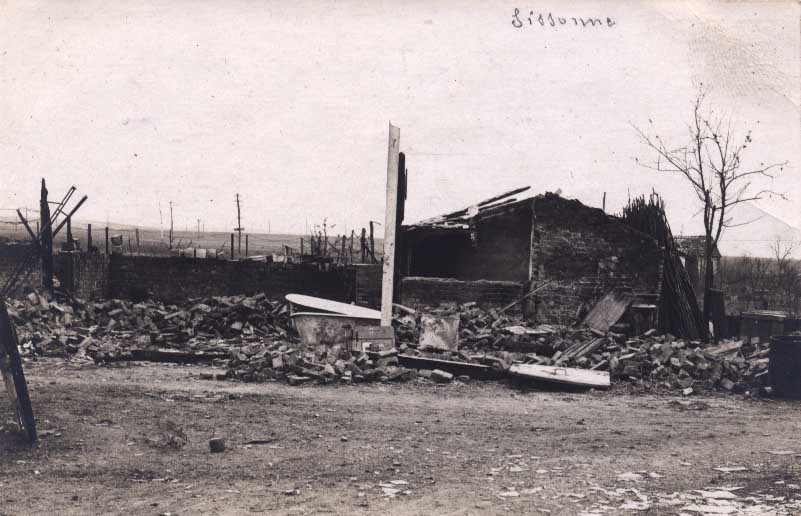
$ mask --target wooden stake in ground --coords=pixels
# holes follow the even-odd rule
[[[48,193],[44,179],[42,179],[41,184],[40,210],[41,222],[41,228],[40,243],[42,263],[42,275],[43,287],[48,290],[52,291],[53,287],[53,254],[52,237],[53,235],[50,217],[50,210],[48,202]]]
[[[390,122],[389,129],[386,199],[386,210],[383,258],[382,300],[381,307],[381,326],[391,326],[394,280],[396,227],[397,209],[398,181],[399,148],[400,132],[399,128],[394,126]]]

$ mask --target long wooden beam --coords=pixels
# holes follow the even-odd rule
[[[62,228],[67,222],[77,211],[83,204],[88,198],[85,194],[82,198],[70,212],[62,222],[57,226],[52,235],[54,238]]]
[[[385,233],[384,240],[381,315],[381,326],[391,326],[392,320],[392,311],[394,280],[397,210],[399,151],[400,129],[389,123],[387,172]]]
[[[34,244],[38,246],[38,241],[39,237],[34,233],[29,224],[19,209],[17,209],[17,213],[20,220],[34,242]]]

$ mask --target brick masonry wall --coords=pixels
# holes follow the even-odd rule
[[[75,297],[92,300],[106,297],[108,293],[109,276],[108,257],[102,254],[96,253],[79,252],[64,252],[56,254],[54,258],[54,266],[55,272],[61,284],[73,293]]]
[[[0,286],[4,285],[8,277],[12,275],[20,263],[24,262],[32,252],[31,246],[27,244],[19,244],[13,243],[0,245]],[[25,281],[21,283],[18,288],[18,292],[28,289],[40,289],[42,285],[41,260],[37,257],[30,261],[29,273]]]
[[[410,307],[435,306],[439,304],[451,302],[462,303],[475,301],[480,305],[486,307],[499,307],[507,305],[513,301],[518,299],[524,294],[524,284],[516,282],[479,280],[475,281],[465,281],[443,278],[415,277],[407,277],[402,279],[401,288],[401,303]]]
[[[554,281],[529,302],[529,311],[539,322],[565,324],[574,323],[606,293],[614,289],[635,293],[659,294],[661,286],[662,253],[655,241],[627,226],[618,219],[607,215],[602,210],[585,206],[577,201],[567,200],[552,194],[535,197],[532,221],[532,283],[537,284]]]
[[[382,278],[382,266],[370,264],[358,264],[354,266],[355,272],[355,302],[360,305],[378,309],[380,309],[381,300]]]
[[[112,255],[109,266],[109,293],[111,297],[137,299],[151,297],[167,301],[180,301],[188,298],[221,295],[255,294],[263,292],[271,297],[278,298],[290,293],[313,295],[348,302],[353,301],[355,294],[355,271],[351,268],[326,271],[288,264],[273,264],[251,261],[234,261],[170,257],[151,257]]]

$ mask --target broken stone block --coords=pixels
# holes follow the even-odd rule
[[[431,372],[431,379],[437,383],[448,383],[452,381],[454,376],[450,373],[440,370],[436,369]]]
[[[312,378],[308,376],[294,375],[287,375],[287,380],[290,385],[297,385],[308,382],[312,380]]]
[[[208,441],[211,453],[220,453],[225,451],[225,442],[224,438],[213,438]]]

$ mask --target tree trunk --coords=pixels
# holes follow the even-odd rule
[[[703,329],[701,327],[701,334],[705,337],[704,341],[708,340],[708,333],[709,323],[711,316],[711,298],[710,291],[713,287],[714,278],[712,250],[711,242],[708,239],[706,247],[704,262],[705,263],[704,278]]]

